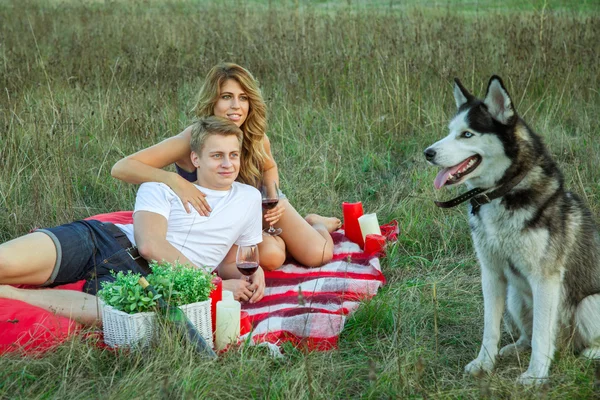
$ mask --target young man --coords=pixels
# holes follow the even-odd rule
[[[197,170],[198,187],[206,196],[213,212],[208,216],[200,216],[195,209],[187,213],[180,200],[168,186],[161,183],[143,183],[138,190],[132,225],[115,225],[92,220],[78,221],[53,228],[42,229],[0,245],[0,297],[20,300],[79,320],[84,323],[94,323],[102,318],[95,295],[101,287],[101,282],[113,279],[111,271],[149,271],[146,260],[155,259],[181,263],[216,271],[224,280],[224,288],[233,291],[236,299],[254,302],[262,299],[265,283],[261,268],[246,282],[235,266],[235,253],[238,245],[256,244],[262,241],[261,210],[261,196],[256,188],[235,182],[240,166],[242,131],[230,121],[217,117],[206,117],[193,125],[191,161]],[[86,278],[84,293],[65,290],[39,290],[17,289],[6,284],[21,284],[51,286],[77,281]]]

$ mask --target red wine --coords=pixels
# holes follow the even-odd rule
[[[254,274],[257,270],[259,266],[258,263],[254,262],[244,262],[236,265],[238,269],[242,274],[246,276],[250,276]]]
[[[262,206],[264,210],[270,210],[274,208],[278,203],[278,199],[268,199],[262,201]]]

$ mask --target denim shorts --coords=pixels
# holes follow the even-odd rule
[[[83,220],[51,228],[40,229],[36,231],[46,233],[54,242],[57,252],[57,260],[52,275],[43,286],[55,286],[85,279],[84,292],[94,295],[101,289],[101,282],[114,281],[111,271],[130,271],[139,272],[139,267],[136,263],[114,237],[112,233],[106,229],[103,223],[95,220]]]

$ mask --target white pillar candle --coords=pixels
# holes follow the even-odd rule
[[[236,343],[240,333],[240,323],[241,303],[233,299],[233,294],[229,291],[223,290],[223,299],[217,303],[216,308],[215,346],[217,351],[224,349],[228,345],[232,343]]]
[[[365,214],[359,217],[358,220],[361,230],[362,236],[364,242],[366,235],[371,234],[376,234],[381,235],[380,225],[379,225],[377,217],[375,213]]]

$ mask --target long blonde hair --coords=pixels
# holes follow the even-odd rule
[[[229,63],[220,63],[210,70],[203,85],[199,91],[197,103],[193,110],[198,118],[214,114],[214,108],[219,98],[221,86],[228,80],[232,79],[239,83],[249,99],[249,110],[247,118],[240,128],[244,134],[240,172],[237,180],[256,187],[260,185],[265,162],[268,157],[265,151],[263,142],[267,126],[266,117],[266,106],[257,81],[250,72],[237,64]]]

